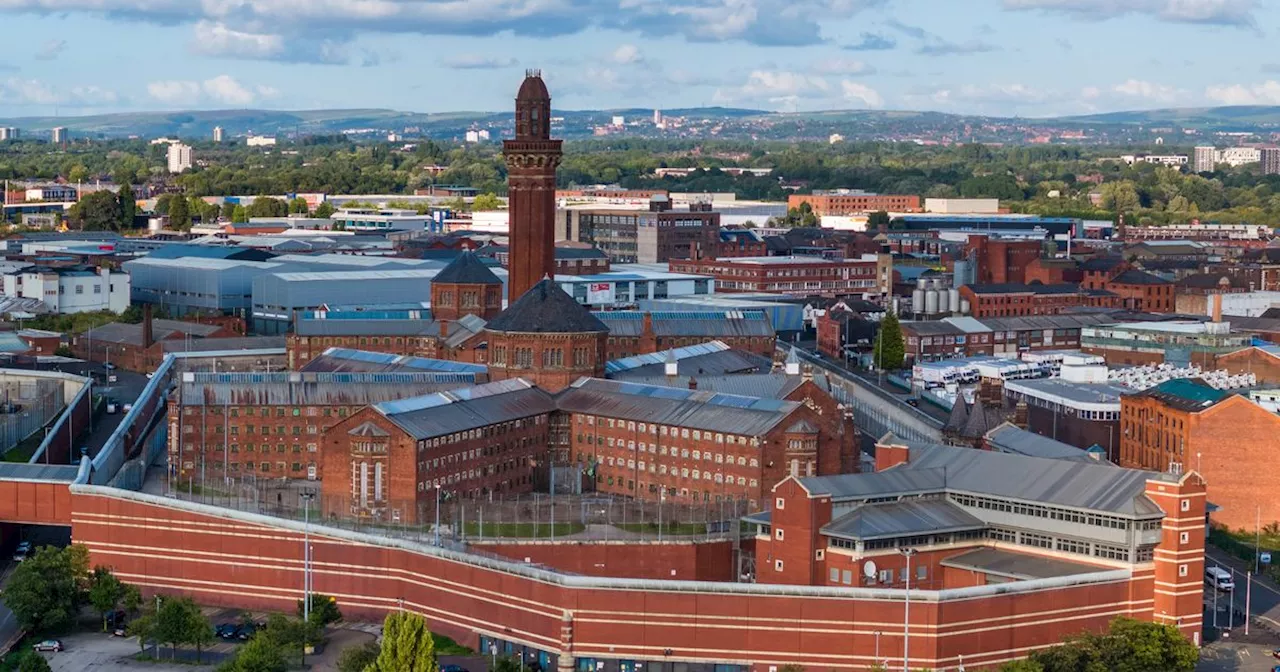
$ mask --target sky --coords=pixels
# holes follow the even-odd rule
[[[1280,52],[1267,47],[1280,35],[1280,3],[1275,0],[0,0],[5,49],[0,50],[0,116],[77,115],[127,111],[235,108],[307,109],[384,108],[420,112],[507,110],[526,68],[541,68],[558,109],[671,108],[717,105],[783,111],[893,109],[1036,117],[1137,109],[1280,103]]]

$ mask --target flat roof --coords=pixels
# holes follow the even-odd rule
[[[1120,407],[1120,397],[1135,391],[1113,383],[1087,383],[1067,381],[1060,378],[1048,378],[1046,379],[1029,379],[1005,381],[1005,389],[1010,391],[1027,395],[1036,398],[1071,406],[1078,409],[1101,411],[1118,411]]]
[[[943,560],[940,564],[945,567],[975,571],[1020,580],[1042,579],[1092,573],[1102,570],[1102,567],[1063,560],[1020,553],[994,548],[982,548],[953,556]]]

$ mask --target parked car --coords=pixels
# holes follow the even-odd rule
[[[126,611],[118,609],[104,614],[104,619],[108,628],[123,628],[126,622],[127,616]]]
[[[235,623],[221,623],[216,626],[215,631],[216,636],[222,639],[237,639],[239,633],[240,625]]]
[[[909,397],[905,399],[905,403],[913,407],[919,407],[920,401],[919,397]]]
[[[258,624],[251,622],[247,622],[239,625],[236,635],[239,640],[247,640],[251,638],[255,635],[258,628]]]
[[[38,652],[59,652],[64,650],[64,645],[60,640],[50,639],[36,643],[33,647],[34,650]]]
[[[13,560],[17,562],[22,562],[28,557],[32,549],[31,543],[28,541],[21,541],[18,545],[14,553]]]
[[[459,665],[453,664],[446,665],[440,666],[440,672],[469,672],[465,668]]]

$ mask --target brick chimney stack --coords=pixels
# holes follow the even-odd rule
[[[143,303],[142,333],[142,340],[143,350],[148,349],[153,345],[154,341],[152,306],[150,303]]]

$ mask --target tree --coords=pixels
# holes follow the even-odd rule
[[[230,221],[233,220],[237,204],[229,200],[224,200],[220,208],[220,218]]]
[[[1026,659],[1021,659],[1006,663],[999,668],[999,672],[1045,672],[1044,666],[1034,660]]]
[[[258,197],[247,207],[247,213],[250,218],[267,217],[283,217],[287,215],[289,211],[289,206],[284,200],[267,197]]]
[[[288,202],[288,214],[299,214],[306,215],[309,211],[309,205],[306,199],[301,197],[296,197]]]
[[[248,210],[242,205],[236,204],[233,209],[231,220],[234,223],[247,223],[249,220]]]
[[[51,667],[44,657],[41,656],[33,651],[26,651],[20,657],[18,664],[16,668],[18,672],[51,672]]]
[[[472,210],[477,212],[484,211],[491,211],[501,209],[502,203],[500,199],[495,194],[489,193],[484,193],[476,196],[473,201],[472,206]]]
[[[903,366],[905,352],[900,322],[896,314],[889,310],[881,323],[874,346],[874,360],[876,368],[883,370],[897,370]]]
[[[117,202],[120,214],[119,216],[120,228],[125,229],[132,228],[134,219],[137,211],[137,205],[132,187],[129,182],[124,182],[121,186],[117,195]]]
[[[82,562],[76,549],[84,550],[84,546],[74,546],[63,549],[45,546],[36,550],[35,554],[17,566],[5,591],[5,602],[14,613],[22,628],[35,632],[58,631],[73,625],[76,616],[84,602],[84,580],[87,574],[87,551]]]
[[[168,211],[170,229],[185,231],[190,229],[191,225],[191,216],[187,198],[177,195],[170,200]]]
[[[259,634],[238,649],[232,658],[218,668],[220,672],[284,672],[288,667],[288,662],[277,644],[268,637]]]
[[[319,594],[310,594],[310,601],[309,618],[314,626],[321,628],[341,620],[342,615],[337,605],[336,599],[330,596]],[[301,618],[304,612],[304,603],[300,599],[297,603],[297,615]]]
[[[367,642],[359,646],[348,647],[340,655],[337,662],[338,672],[362,672],[377,660],[379,648],[375,642]]]
[[[1199,651],[1175,626],[1121,617],[1112,621],[1106,634],[1086,633],[1068,638],[1062,645],[1034,653],[1029,660],[1041,666],[1024,668],[1016,672],[1031,672],[1037,669],[1047,672],[1091,672],[1095,670],[1110,672],[1193,672],[1199,657]]]
[[[1141,199],[1133,182],[1126,180],[1115,182],[1109,182],[1102,185],[1101,190],[1103,208],[1118,213],[1133,212],[1139,210],[1141,206]]]
[[[102,190],[87,194],[69,210],[69,219],[77,228],[87,231],[116,231],[120,229],[120,211],[115,195],[108,191]]]
[[[156,614],[153,635],[157,641],[170,643],[175,659],[177,647],[184,644],[190,644],[196,647],[198,661],[203,647],[213,640],[212,625],[192,599],[187,597],[170,597],[161,601],[160,607]]]
[[[310,215],[309,217],[321,219],[331,217],[336,211],[333,205],[326,201],[319,204]]]
[[[867,227],[867,231],[877,231],[881,228],[888,229],[890,225],[891,221],[890,215],[884,211],[878,211],[868,214]]]
[[[125,593],[125,584],[114,575],[109,568],[99,566],[94,568],[89,580],[90,586],[88,596],[89,601],[102,616],[103,626],[103,632],[107,631],[108,614],[115,611]]]
[[[445,207],[449,210],[455,212],[466,212],[469,208],[465,200],[460,196],[458,196],[445,203]]]
[[[433,640],[424,618],[419,614],[407,612],[393,612],[385,618],[383,628],[383,639],[377,659],[364,672],[438,672]]]
[[[85,181],[88,176],[88,169],[83,165],[77,164],[68,171],[67,181],[71,183],[81,183]]]
[[[124,584],[124,591],[121,600],[125,612],[134,613],[138,611],[142,604],[142,596],[140,590],[136,585],[130,584]]]

